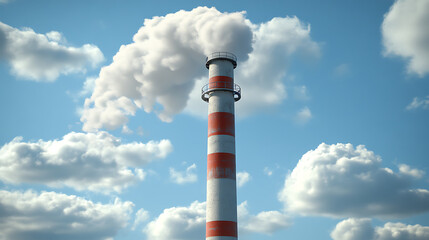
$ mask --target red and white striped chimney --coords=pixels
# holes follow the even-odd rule
[[[241,90],[239,86],[234,83],[234,69],[237,65],[237,59],[235,55],[227,52],[215,52],[208,56],[206,60],[206,66],[209,70],[209,83],[202,88],[202,99],[209,103],[208,110],[208,138],[207,173],[206,237],[206,240],[234,240],[238,238],[237,223],[236,171],[235,140],[234,102],[241,98]]]

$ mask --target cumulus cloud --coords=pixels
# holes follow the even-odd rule
[[[252,215],[248,213],[247,206],[247,201],[245,201],[238,206],[238,218],[239,230],[240,234],[258,233],[267,234],[269,235],[277,231],[287,228],[291,225],[291,221],[289,216],[284,213],[277,211],[262,211],[256,215]]]
[[[205,234],[205,227],[206,203],[196,201],[187,207],[174,207],[166,209],[154,220],[149,223],[144,229],[147,239],[156,240],[165,240],[169,239],[182,240],[194,240],[204,238]],[[254,215],[250,214],[247,208],[247,200],[237,207],[238,215],[238,223],[239,233],[247,234],[254,233],[271,234],[276,231],[286,228],[290,226],[290,219],[283,213],[276,211],[264,211]]]
[[[236,175],[237,179],[237,185],[238,187],[242,187],[245,184],[250,180],[250,174],[248,172],[244,171],[240,172],[239,171]]]
[[[429,25],[429,2],[426,0],[397,0],[392,6],[387,14],[386,12],[381,28],[383,37],[384,53],[387,56],[399,56],[403,58],[407,61],[407,69],[408,73],[416,74],[421,77],[425,76],[429,71],[429,30],[427,26]]]
[[[273,172],[269,167],[265,167],[264,170],[264,174],[266,174],[268,176],[272,176]]]
[[[399,168],[400,173],[411,176],[416,178],[420,178],[423,177],[424,173],[424,171],[422,170],[412,168],[409,166],[405,164],[401,164],[400,163]]]
[[[121,132],[124,134],[132,134],[133,132],[127,125],[123,125]]]
[[[23,142],[20,136],[0,148],[0,178],[3,182],[15,184],[26,183],[37,183],[55,187],[67,186],[79,190],[87,190],[107,193],[113,191],[119,192],[135,182],[143,180],[146,174],[141,167],[156,159],[165,158],[172,150],[172,146],[169,140],[151,141],[145,144],[137,142],[122,144],[121,140],[106,132],[90,133],[79,133],[71,132],[59,140],[31,142]]]
[[[423,98],[415,97],[411,103],[406,107],[406,110],[412,110],[421,108],[422,109],[429,109],[429,96],[427,96]]]
[[[229,51],[237,55],[240,67],[236,71],[236,78],[245,90],[246,101],[240,105],[239,110],[245,114],[260,110],[272,105],[279,104],[286,96],[286,90],[282,80],[285,76],[288,63],[293,55],[318,56],[319,46],[310,39],[310,27],[300,22],[297,17],[275,18],[263,24],[252,24],[245,16],[245,12],[222,13],[214,8],[199,7],[189,11],[181,11],[163,16],[145,20],[144,24],[135,35],[131,44],[123,45],[115,56],[112,63],[101,70],[91,97],[86,99],[83,114],[81,119],[84,123],[83,130],[92,131],[102,128],[114,129],[126,123],[129,116],[134,115],[139,108],[147,112],[155,112],[162,121],[172,121],[173,116],[185,110],[189,113],[202,116],[206,115],[206,107],[200,97],[200,89],[207,80],[208,73],[204,63],[205,56],[216,51]]]
[[[81,100],[83,98],[87,97],[91,94],[92,94],[93,89],[94,89],[96,77],[87,77],[82,86],[82,88],[81,90],[77,92],[71,91],[66,91],[67,94],[71,97],[72,97],[73,101],[77,102]],[[83,110],[83,107],[78,107],[76,110],[78,115],[81,115]]]
[[[185,172],[176,171],[174,168],[170,168],[170,178],[174,183],[181,184],[196,182],[197,180],[197,176],[195,172],[193,171],[195,171],[197,167],[196,164],[193,164],[187,168]]]
[[[46,34],[40,34],[35,32],[29,28],[25,28],[20,30],[0,22],[0,59],[4,59],[10,64],[12,73],[18,77],[36,81],[54,81],[61,74],[65,74],[85,72],[88,66],[92,67],[96,67],[104,58],[103,54],[97,46],[90,44],[86,44],[80,47],[74,47],[62,45],[65,40],[61,33],[53,31]]]
[[[95,87],[95,83],[96,77],[87,77],[83,85],[82,89],[79,93],[78,95],[81,97],[84,96],[86,96],[92,93]]]
[[[134,223],[131,229],[134,230],[143,223],[147,221],[149,218],[149,212],[143,209],[139,209],[136,213]]]
[[[344,77],[350,74],[350,68],[349,64],[344,63],[342,64],[341,64],[334,68],[334,69],[333,73],[335,77]]]
[[[286,91],[286,87],[283,81],[287,73],[288,67],[294,56],[300,56],[306,58],[318,58],[320,54],[319,45],[311,40],[310,35],[310,26],[303,23],[296,17],[289,17],[281,18],[277,17],[265,23],[251,25],[254,33],[253,50],[249,55],[249,59],[241,64],[237,69],[236,78],[239,82],[243,91],[243,101],[237,103],[237,112],[241,115],[248,115],[256,111],[262,111],[268,107],[280,104],[287,96]]]
[[[373,228],[371,225],[371,220],[367,218],[363,219],[357,219],[351,218],[342,221],[336,225],[335,229],[330,234],[333,240],[339,240],[364,240],[362,239],[369,240],[374,239],[375,233]]]
[[[354,148],[352,144],[339,144],[329,145],[322,143],[315,149],[304,154],[290,175],[286,177],[284,188],[279,192],[279,199],[284,202],[285,208],[289,211],[305,215],[318,215],[336,217],[401,217],[424,212],[429,210],[429,191],[425,189],[413,189],[411,184],[414,177],[410,175],[410,170],[404,175],[404,170],[396,173],[390,169],[381,167],[381,158],[361,145]]]
[[[165,240],[169,239],[182,240],[194,240],[204,238],[205,234],[205,224],[206,202],[201,203],[195,200],[189,207],[174,207],[166,209],[154,220],[149,223],[145,228],[144,231],[147,236],[147,239],[156,240]]]
[[[354,218],[344,220],[337,224],[334,230],[332,231],[331,236],[333,240],[360,240],[364,239],[369,240],[407,240],[411,239],[416,240],[422,240],[429,239],[429,227],[425,226],[422,226],[418,224],[414,225],[406,225],[402,223],[394,223],[390,222],[386,223],[383,227],[372,227],[370,219],[352,219]]]
[[[295,117],[295,121],[300,124],[304,124],[308,122],[312,117],[312,114],[309,108],[307,107],[305,107],[298,111]]]
[[[4,190],[0,190],[0,207],[1,211],[0,226],[0,239],[19,239],[23,240],[38,239],[69,239],[98,240],[113,239],[119,229],[124,228],[129,220],[133,205],[131,202],[122,202],[117,198],[114,203],[106,204],[97,203],[75,196],[70,196],[63,194],[52,192],[43,192],[39,194],[32,191],[21,192],[17,191],[10,192]]]
[[[416,240],[422,240],[429,239],[429,226],[422,226],[418,224],[414,225],[406,225],[402,223],[389,223],[384,224],[384,227],[375,227],[376,235],[375,240],[407,240],[411,239]]]
[[[310,99],[310,98],[307,87],[303,85],[304,86],[296,86],[293,88],[294,92],[294,98],[301,101],[306,101]]]

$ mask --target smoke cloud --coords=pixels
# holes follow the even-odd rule
[[[207,70],[204,65],[205,56],[216,51],[229,51],[238,56],[240,66],[236,72],[236,79],[245,90],[246,101],[238,105],[238,111],[248,114],[280,103],[286,96],[286,88],[282,82],[290,59],[296,53],[314,57],[319,55],[318,45],[310,40],[310,28],[302,23],[296,18],[275,18],[264,24],[252,24],[245,16],[245,12],[222,13],[214,8],[198,7],[190,11],[181,11],[163,16],[145,20],[143,25],[133,37],[133,43],[121,46],[112,63],[102,69],[95,83],[95,88],[91,97],[85,100],[84,109],[81,119],[84,131],[95,131],[100,128],[115,129],[127,123],[128,117],[134,115],[139,108],[147,112],[155,112],[162,121],[170,122],[175,115],[185,110],[192,115],[206,115],[206,107],[200,98],[200,90],[203,84],[207,82]]]

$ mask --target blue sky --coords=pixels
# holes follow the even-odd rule
[[[215,51],[231,51],[239,57],[234,79],[242,88],[242,98],[236,105],[236,144],[238,183],[239,238],[244,239],[423,239],[429,239],[429,184],[427,159],[429,155],[429,27],[429,2],[424,0],[301,1],[146,1],[48,1],[1,0],[0,5],[0,183],[0,227],[0,239],[152,239],[204,239],[205,224],[207,104],[200,99],[200,89],[209,79],[203,56]]]

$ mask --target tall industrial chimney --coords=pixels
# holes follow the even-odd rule
[[[235,84],[233,74],[237,64],[237,59],[234,54],[225,52],[216,52],[209,55],[206,59],[206,66],[209,70],[209,83],[202,88],[202,99],[208,103],[208,141],[207,164],[207,185],[206,218],[206,240],[233,240],[238,238],[237,223],[236,171],[235,140],[234,102],[240,100],[241,96],[241,90],[239,86]]]

